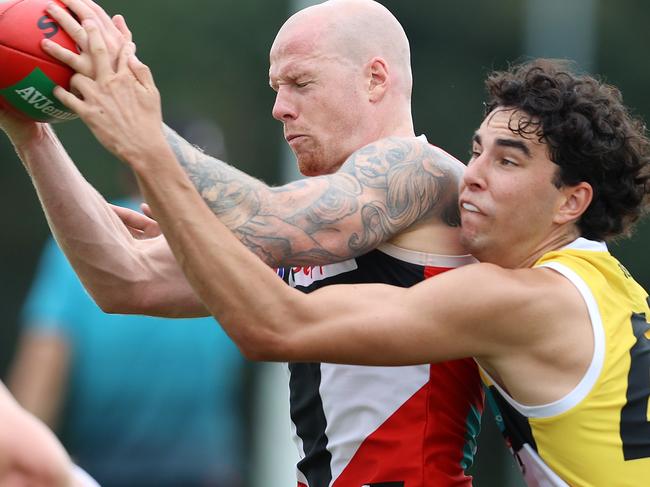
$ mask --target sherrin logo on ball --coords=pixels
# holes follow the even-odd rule
[[[70,50],[77,52],[76,44],[44,10],[51,0],[20,0],[4,1],[0,0],[0,105],[24,117],[43,122],[64,122],[78,117],[54,97],[53,90],[57,84],[69,89],[70,78],[74,74],[72,70],[46,54],[40,47],[41,40],[47,38]]]

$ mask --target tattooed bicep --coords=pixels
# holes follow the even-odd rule
[[[433,214],[446,215],[445,220],[451,221],[448,216],[451,207],[456,205],[458,185],[462,170],[462,164],[439,149],[414,138],[388,138],[369,145],[354,153],[346,162],[343,170],[356,178],[363,187],[374,192],[378,201],[383,202],[390,218],[401,224],[411,224]]]

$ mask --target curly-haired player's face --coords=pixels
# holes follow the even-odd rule
[[[369,107],[367,87],[364,83],[363,67],[355,64],[329,47],[327,41],[308,32],[281,32],[271,48],[269,79],[270,85],[276,92],[276,98],[272,113],[275,118],[283,123],[285,139],[297,157],[299,168],[304,175],[313,176],[336,172],[351,153],[375,139],[369,134],[374,124],[369,120]]]
[[[498,108],[487,116],[473,137],[472,154],[460,186],[460,202],[462,230],[461,237],[471,253],[483,262],[491,262],[510,268],[530,265],[529,258],[556,238],[558,226],[556,218],[559,209],[565,201],[565,194],[552,183],[557,167],[550,159],[547,144],[540,142],[537,133],[519,134],[510,129],[518,127],[522,114],[510,109]]]

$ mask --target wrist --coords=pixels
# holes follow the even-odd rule
[[[48,124],[44,123],[28,121],[17,121],[3,127],[5,132],[18,152],[20,152],[24,149],[39,143],[46,137],[47,132],[51,129]]]
[[[143,142],[145,143],[134,147],[124,148],[118,155],[119,158],[133,169],[137,173],[142,173],[152,171],[164,165],[170,161],[176,161],[176,158],[167,141],[162,135]]]

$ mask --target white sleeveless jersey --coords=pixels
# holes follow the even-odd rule
[[[471,486],[471,478],[464,473],[473,458],[483,405],[483,392],[477,366],[471,358],[438,364],[401,367],[375,367],[309,363],[289,363],[290,381],[290,405],[294,438],[299,450],[301,459],[297,466],[298,485],[312,487],[388,487]],[[378,282],[407,287],[435,274],[475,261],[469,256],[441,256],[403,250],[385,243],[381,248],[360,257],[332,265],[277,270],[288,283],[307,293],[329,284]]]

